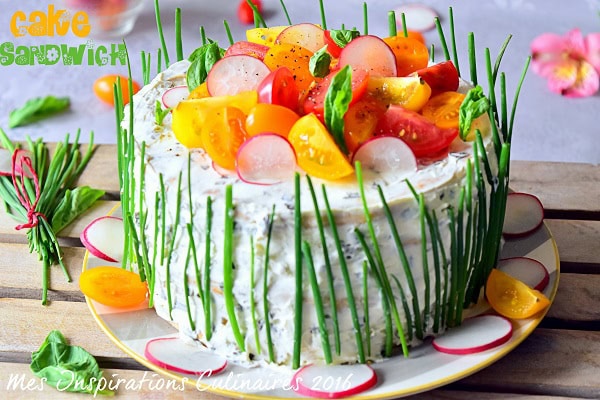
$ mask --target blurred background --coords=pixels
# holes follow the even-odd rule
[[[127,74],[127,67],[120,65],[64,65],[60,62],[55,65],[0,65],[0,126],[16,141],[28,135],[49,141],[62,139],[67,132],[73,133],[81,127],[84,138],[90,130],[95,132],[96,143],[114,143],[116,139],[114,109],[96,99],[92,89],[93,83],[98,77],[111,73]],[[581,0],[576,2],[520,0],[495,0],[491,1],[463,0],[458,1],[424,0],[417,3],[429,6],[438,13],[448,33],[448,7],[453,6],[458,48],[464,75],[468,77],[467,36],[469,32],[475,32],[480,74],[484,71],[484,48],[489,46],[493,59],[509,33],[514,35],[504,58],[502,71],[506,72],[508,93],[512,95],[530,50],[530,42],[545,31],[563,35],[573,28],[579,28],[583,33],[600,32],[600,0]],[[600,163],[600,95],[576,99],[562,97],[549,91],[546,80],[535,74],[530,70],[524,84],[515,123],[512,159]],[[77,46],[83,43],[90,49],[121,44],[124,38],[132,61],[133,77],[142,82],[140,51],[152,52],[154,61],[160,44],[156,28],[153,0],[143,0],[132,31],[128,35],[78,37],[70,31],[66,36],[53,35],[15,37],[10,29],[11,19],[15,12],[22,11],[28,15],[35,10],[48,10],[49,4],[59,8],[62,3],[58,0],[54,3],[46,0],[0,0],[0,45],[33,46],[48,44]],[[175,59],[174,20],[176,7],[182,8],[184,55],[188,55],[201,44],[199,28],[203,25],[208,36],[226,48],[228,41],[223,22],[227,20],[235,40],[245,39],[245,29],[253,27],[239,22],[237,14],[238,0],[203,1],[187,0],[160,0],[161,17],[171,59]],[[8,113],[31,97],[50,95],[71,97],[71,109],[65,113],[21,128],[8,129]],[[328,28],[363,27],[363,0],[324,0]],[[370,33],[385,36],[388,31],[388,11],[407,3],[396,0],[367,0]],[[292,22],[321,22],[318,0],[285,0]],[[262,0],[264,18],[269,27],[287,23],[279,0]],[[428,44],[436,44],[436,59],[443,58],[436,30],[423,32]],[[89,4],[100,0],[84,0]]]

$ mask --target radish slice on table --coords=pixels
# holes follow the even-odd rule
[[[84,228],[80,236],[80,240],[84,246],[92,255],[109,262],[118,262],[122,260],[123,256],[123,245],[124,241],[123,224],[123,219],[109,216],[104,216],[94,220]]]
[[[172,338],[156,338],[149,341],[145,346],[144,355],[148,360],[157,366],[169,370],[185,374],[195,375],[199,375],[203,377],[208,377],[223,371],[227,365],[227,360],[224,358],[203,350],[198,347],[189,344],[177,337]]]
[[[208,74],[206,82],[208,91],[211,96],[234,95],[246,91],[256,90],[259,84],[270,72],[269,68],[260,60],[254,57],[247,55],[233,55],[222,59],[215,63]]]
[[[407,30],[412,30],[422,32],[429,31],[435,27],[435,18],[439,16],[436,11],[426,5],[413,3],[409,3],[398,7],[395,11],[397,18],[400,18],[401,14],[405,14],[406,26]]]
[[[508,237],[517,237],[524,236],[536,230],[542,225],[544,217],[544,209],[539,199],[535,196],[530,194],[516,192],[518,193],[509,193],[507,197],[506,210],[505,218],[503,228],[503,234]]]
[[[181,86],[177,86],[169,89],[163,94],[162,99],[163,106],[167,108],[173,108],[178,105],[180,101],[187,99],[189,95],[189,90],[187,86],[183,85]]]
[[[534,289],[541,291],[545,289],[549,282],[549,273],[545,266],[540,262],[534,259],[526,257],[514,257],[500,260],[497,266],[498,269],[519,280]]]
[[[286,43],[294,45],[299,45],[313,52],[315,52],[320,49],[325,45],[325,41],[324,30],[318,26],[310,23],[301,23],[299,24],[293,25],[283,30],[278,36],[276,40],[277,43]]]
[[[396,176],[400,176],[417,170],[417,162],[413,152],[410,148],[403,140],[398,137],[386,136],[379,136],[371,139],[362,144],[356,151],[352,158],[352,164],[359,160],[363,167],[381,173],[391,172]]]
[[[512,324],[509,320],[501,316],[495,315],[482,315],[464,320],[461,326],[450,329],[441,336],[435,338],[432,343],[433,347],[438,351],[445,353],[458,355],[473,354],[494,348],[507,342],[512,336],[513,329]]]
[[[264,133],[252,137],[244,142],[240,147],[237,153],[236,163],[237,173],[241,180],[248,183],[268,185],[273,184],[293,178],[296,168],[296,157],[294,149],[287,139],[274,133]]]
[[[379,37],[368,35],[355,38],[344,47],[339,58],[339,68],[349,65],[356,68],[360,68],[365,70],[374,76],[395,77],[397,73],[396,59],[392,49]]]
[[[370,366],[362,364],[356,364],[354,365],[340,365],[322,366],[312,365],[306,366],[297,371],[292,380],[291,385],[297,393],[307,396],[319,398],[328,398],[332,399],[345,397],[358,394],[371,388],[377,383],[377,376],[374,370]]]

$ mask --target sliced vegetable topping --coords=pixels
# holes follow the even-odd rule
[[[235,55],[226,57],[215,63],[209,72],[207,79],[207,88],[209,93],[213,96],[233,95],[247,91],[256,90],[259,84],[270,72],[268,67],[261,61],[254,57],[247,55]]]
[[[299,118],[298,114],[288,108],[280,105],[264,103],[259,103],[251,109],[247,116],[245,123],[246,132],[249,137],[264,133],[274,133],[286,138],[293,125]]]
[[[384,42],[381,38],[370,35],[364,35],[356,38],[343,48],[339,60],[339,66],[351,65],[353,68],[366,70],[371,76],[397,76],[396,58],[390,46]]]
[[[313,52],[299,45],[286,43],[275,43],[270,49],[265,56],[264,61],[271,71],[275,70],[281,67],[286,67],[291,71],[297,86],[302,91],[307,90],[312,83],[313,77],[310,71],[309,65]]]
[[[418,40],[411,38],[397,35],[383,39],[386,44],[390,47],[395,57],[397,69],[396,76],[405,76],[420,69],[427,67],[429,60],[429,52],[426,46]]]
[[[168,370],[185,374],[204,376],[209,377],[225,370],[227,363],[226,359],[215,354],[204,351],[198,346],[194,346],[177,337],[171,338],[156,338],[147,342],[144,351],[144,356],[151,362],[157,366]]]
[[[91,254],[106,261],[113,262],[120,262],[123,258],[123,248],[122,243],[124,243],[123,220],[120,218],[108,216],[104,216],[93,220],[83,230],[80,236],[81,242]]]
[[[201,140],[204,148],[213,161],[225,169],[234,170],[237,151],[245,140],[247,136],[244,126],[245,126],[246,115],[238,108],[231,106],[225,106],[227,107],[214,109],[208,112],[206,122],[201,131]]]
[[[281,32],[276,39],[276,43],[285,43],[300,46],[312,52],[316,52],[317,51],[325,46],[324,30],[315,24],[307,23],[300,23],[288,27]]]
[[[466,96],[457,92],[444,92],[433,97],[426,103],[421,111],[424,117],[431,121],[438,127],[443,129],[458,128],[459,124],[459,109]]]
[[[236,161],[236,167],[238,175],[242,180],[248,183],[261,184],[267,185],[289,180],[294,176],[296,165],[296,157],[293,148],[287,139],[276,134],[268,133],[264,133],[253,137],[243,143],[238,151]]]
[[[542,293],[537,290],[531,288],[524,283],[497,269],[492,269],[487,281],[485,292],[489,303],[496,312],[508,318],[519,319],[529,318],[547,308],[550,304],[549,299]]]
[[[393,104],[401,106],[408,110],[419,111],[426,103],[429,99],[431,94],[431,89],[425,81],[418,77],[371,77],[368,82],[367,91],[374,97],[387,105]]]
[[[122,308],[126,308],[136,306],[146,300],[148,291],[147,284],[141,281],[139,275],[133,272],[118,267],[106,266],[101,266],[88,269],[83,272],[80,277],[79,283],[81,291],[88,297],[102,304],[113,307]]]

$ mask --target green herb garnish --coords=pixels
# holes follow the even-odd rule
[[[461,105],[459,111],[459,131],[461,139],[466,140],[471,128],[472,122],[477,118],[487,112],[490,105],[488,98],[483,94],[483,90],[481,86],[476,86],[469,91]]]
[[[188,58],[191,63],[186,76],[187,84],[190,92],[200,85],[205,81],[212,66],[224,56],[225,50],[221,49],[215,41],[209,41],[208,43],[195,50]]]
[[[272,211],[270,217],[269,216],[268,229],[267,242],[265,250],[265,256],[263,278],[263,310],[265,322],[265,329],[267,341],[267,347],[270,361],[273,362],[275,361],[274,347],[273,346],[271,331],[270,314],[270,310],[268,298],[268,278],[269,266],[270,246],[275,214],[275,205],[273,205]]]
[[[161,126],[165,117],[171,112],[173,108],[169,108],[163,109],[160,101],[158,99],[155,104],[155,119],[156,125]]]
[[[352,98],[352,70],[350,66],[346,65],[333,77],[325,97],[324,108],[324,117],[325,123],[332,135],[337,145],[344,154],[348,154],[349,152],[344,139],[344,117],[349,107],[350,102]]]
[[[301,350],[303,310],[303,295],[302,250],[302,221],[301,204],[300,181],[300,175],[296,173],[294,179],[294,238],[295,260],[295,308],[293,350],[292,368],[296,369],[300,367]]]
[[[327,51],[327,45],[326,45],[314,53],[311,57],[309,61],[309,69],[312,76],[319,78],[323,78],[329,73],[330,69],[331,60],[331,55]]]
[[[32,360],[30,366],[33,373],[47,384],[63,392],[73,392],[93,394],[110,395],[114,394],[112,390],[101,389],[101,384],[103,377],[97,362],[93,356],[81,347],[69,345],[60,331],[54,329],[48,335],[39,349],[32,353]]]
[[[103,196],[105,191],[91,188],[88,186],[74,188],[73,190],[67,189],[65,192],[63,197],[56,207],[52,220],[52,224],[51,226],[55,233],[58,233],[72,222],[85,211],[89,209],[95,202]]]
[[[333,29],[329,31],[331,39],[341,48],[343,48],[354,39],[360,36],[360,32],[355,29],[347,30],[349,29],[341,29],[337,30]]]
[[[21,107],[10,112],[9,119],[9,127],[14,128],[30,124],[46,118],[64,111],[70,107],[70,99],[66,97],[45,96],[47,97],[37,97],[29,100]]]

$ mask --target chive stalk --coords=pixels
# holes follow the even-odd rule
[[[406,21],[406,17],[405,13],[401,13],[401,19],[403,31],[403,35],[404,37],[408,37],[408,33]]]
[[[449,6],[449,12],[448,10],[449,17],[450,31],[452,47],[454,64],[458,72],[459,76],[461,76],[459,64],[459,60],[457,52],[456,39],[454,21],[453,12],[453,8]]]
[[[283,0],[280,0],[280,4],[284,13],[288,25],[292,25],[292,20],[291,22],[290,16]]]
[[[363,29],[364,35],[368,35],[369,30],[368,15],[368,5],[366,1],[364,2],[363,3]]]
[[[393,37],[397,36],[397,27],[396,16],[394,11],[389,11],[388,14],[388,36]]]
[[[230,45],[233,45],[235,41],[234,40],[233,36],[228,23],[227,20],[224,20],[223,22],[225,29],[229,42]]]
[[[470,78],[473,85],[477,86],[478,83],[477,78],[477,67],[475,41],[475,37],[473,32],[468,33],[468,52],[469,58],[470,74]]]
[[[200,297],[203,307],[205,302],[204,297],[204,293],[202,289],[202,279],[200,271],[200,267],[198,262],[197,251],[193,231],[193,224],[189,222],[186,226],[188,234],[188,239],[192,254],[191,254],[194,265],[194,270],[196,281],[196,285],[199,297]]]
[[[211,281],[211,243],[212,221],[213,216],[212,209],[212,198],[207,195],[206,200],[205,246],[204,269],[204,297],[205,333],[207,340],[210,340],[212,336],[212,324],[211,293],[210,289]]]
[[[325,30],[327,30],[327,25],[325,11],[324,6],[324,2],[323,0],[319,0],[319,7],[321,19],[322,27]]]
[[[170,64],[169,59],[168,52],[165,39],[162,26],[161,16],[159,4],[159,0],[155,0],[154,3],[155,12],[157,29],[159,36],[160,41],[165,62],[165,65],[168,67]]]
[[[369,305],[368,277],[368,265],[366,259],[363,262],[363,278],[362,282],[363,286],[363,290],[362,294],[363,298],[363,310],[365,329],[365,337],[367,350],[367,354],[370,358],[371,354],[371,330],[370,326]]]
[[[175,217],[173,226],[175,227],[172,233],[168,250],[166,266],[166,275],[167,297],[169,312],[169,316],[172,320],[172,311],[173,307],[172,300],[172,296],[170,288],[171,271],[170,270],[173,251],[174,251],[177,233],[177,228],[179,224],[180,217],[181,203],[181,186],[182,174],[180,171],[178,178],[176,197],[176,206]]]
[[[444,56],[446,60],[450,60],[450,53],[448,47],[443,30],[441,24],[439,17],[435,17],[434,20],[442,48],[444,53]]]
[[[183,50],[182,38],[181,21],[181,8],[177,7],[175,11],[175,39],[176,47],[177,61],[181,61],[184,59]]]
[[[294,236],[295,258],[295,305],[294,309],[295,313],[294,326],[293,353],[292,368],[297,369],[300,365],[302,329],[303,291],[302,256],[302,243],[301,228],[302,226],[301,209],[300,175],[296,172],[294,180]]]
[[[258,354],[260,354],[261,350],[259,332],[257,319],[256,312],[255,300],[254,296],[255,286],[255,253],[254,238],[252,235],[250,238],[250,288],[249,292],[250,298],[250,308],[252,323],[253,328],[255,337],[255,344]]]
[[[188,319],[189,324],[192,331],[195,331],[195,324],[194,320],[192,316],[189,297],[190,297],[189,289],[188,274],[187,276],[188,269],[191,259],[191,244],[188,244],[188,249],[184,268],[183,279],[183,285],[185,300]]]
[[[265,321],[265,327],[268,353],[270,362],[275,362],[274,348],[272,340],[270,318],[270,310],[268,298],[268,274],[269,268],[270,246],[275,214],[275,205],[273,205],[272,211],[269,219],[268,226],[267,245],[266,243],[263,279],[263,310]]]

